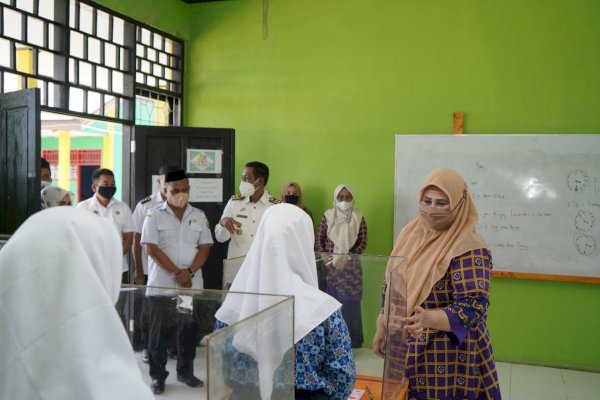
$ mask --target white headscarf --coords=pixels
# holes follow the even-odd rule
[[[252,293],[294,295],[294,343],[296,343],[342,306],[337,300],[318,289],[318,282],[314,249],[314,234],[310,217],[301,209],[295,205],[282,203],[268,208],[263,215],[256,236],[242,265],[231,286],[230,291]],[[263,398],[268,398],[272,385],[273,373],[280,363],[289,344],[273,342],[269,335],[248,337],[248,343],[234,339],[234,345],[240,350],[254,357],[258,363],[261,394]],[[230,325],[264,309],[266,305],[257,301],[257,296],[242,296],[238,295],[228,295],[215,317],[221,321]]]
[[[355,208],[354,197],[352,189],[347,184],[341,184],[335,189],[333,197],[333,209],[325,210],[325,216],[327,220],[328,228],[327,235],[334,244],[334,254],[348,254],[356,242],[360,228],[360,226],[363,216],[361,212]],[[344,188],[348,190],[353,197],[350,208],[343,212],[336,207],[337,201],[337,197]]]
[[[35,214],[26,220],[0,251],[0,399],[58,400],[71,399],[153,399],[148,386],[144,382],[125,331],[114,307],[119,295],[121,274],[121,242],[119,234],[110,222],[91,213],[70,207],[54,207]]]
[[[47,208],[59,206],[60,201],[67,195],[69,196],[71,202],[73,202],[73,193],[65,190],[59,187],[53,186],[49,186],[41,189],[42,208]]]

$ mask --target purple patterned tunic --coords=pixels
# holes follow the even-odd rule
[[[436,399],[441,400],[500,400],[501,396],[492,348],[486,324],[492,263],[491,254],[487,249],[476,249],[454,258],[444,277],[435,284],[429,296],[421,306],[426,309],[443,309],[448,317],[452,331],[446,332],[428,329],[417,339],[410,337],[407,360],[406,375],[409,380],[408,400]]]

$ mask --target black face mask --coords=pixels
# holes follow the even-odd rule
[[[298,204],[299,198],[299,196],[297,195],[284,195],[285,203],[294,204],[294,205]]]
[[[110,200],[114,195],[117,189],[116,187],[112,186],[98,186],[97,191],[101,196]]]

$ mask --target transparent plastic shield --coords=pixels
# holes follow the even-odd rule
[[[131,342],[143,378],[150,387],[149,365],[144,359],[144,352],[148,347],[150,325],[156,322],[157,315],[162,315],[161,320],[171,332],[173,337],[168,339],[167,351],[169,355],[165,369],[170,372],[165,382],[165,394],[171,399],[223,399],[229,391],[229,386],[225,384],[235,370],[232,356],[234,348],[246,349],[251,348],[263,354],[273,354],[266,350],[266,342],[270,343],[272,348],[278,348],[283,355],[276,367],[278,378],[282,383],[274,393],[287,395],[278,398],[293,399],[294,377],[293,332],[293,298],[288,296],[280,296],[239,293],[234,295],[243,296],[246,303],[256,305],[257,312],[237,323],[218,331],[214,330],[216,320],[214,316],[228,294],[224,291],[163,288],[131,285],[123,285],[116,308]],[[178,329],[186,329],[186,335],[194,344],[195,354],[193,374],[204,382],[203,387],[190,387],[177,380],[177,367],[175,337]],[[258,397],[243,397],[261,399],[260,390]],[[254,387],[259,387],[258,381],[254,381]],[[261,364],[266,362],[258,357]]]
[[[233,281],[235,277],[239,271],[242,264],[246,256],[237,257],[223,260],[223,281],[222,279],[223,284],[222,286],[223,290],[229,290]]]
[[[244,304],[253,303],[260,304],[260,311],[250,317],[223,328],[208,336],[208,399],[246,399],[250,400],[273,399],[293,399],[295,378],[294,370],[293,313],[293,298],[286,296],[263,295],[229,292],[227,296],[239,297],[236,301]]]
[[[387,400],[393,400],[398,399],[404,384],[407,352],[408,348],[408,333],[403,329],[404,325],[401,319],[407,316],[407,284],[405,270],[399,266],[404,262],[404,258],[391,258],[387,276],[386,305],[384,312],[387,327],[386,336],[386,344],[384,368],[383,382],[382,399]]]

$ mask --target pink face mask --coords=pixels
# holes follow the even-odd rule
[[[448,229],[452,224],[455,218],[455,211],[460,207],[463,202],[465,197],[463,196],[457,205],[453,210],[446,209],[442,209],[423,204],[419,204],[419,214],[425,225],[434,230],[441,231]]]

